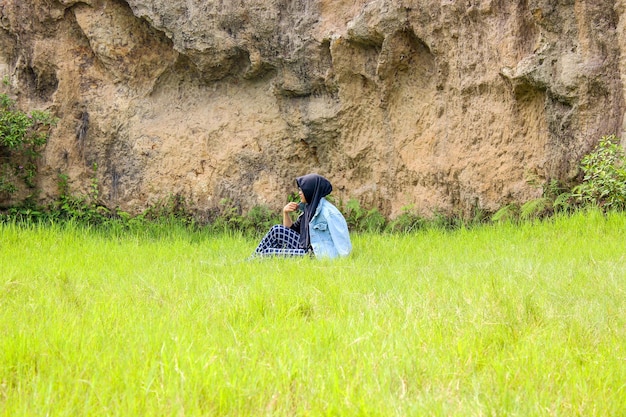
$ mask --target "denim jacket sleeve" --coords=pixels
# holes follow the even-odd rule
[[[342,214],[337,209],[336,213],[331,213],[329,217],[333,219],[328,222],[329,226],[329,230],[335,247],[340,257],[349,255],[352,249],[349,233],[346,221]]]
[[[334,258],[338,256],[346,256],[351,252],[352,246],[350,240],[348,228],[345,219],[338,209],[326,200],[322,199],[318,208],[309,225],[309,229],[313,250],[316,256]]]

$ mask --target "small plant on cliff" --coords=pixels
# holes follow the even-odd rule
[[[543,193],[542,197],[524,203],[519,210],[519,217],[523,220],[542,219],[558,213],[570,213],[574,207],[572,200],[572,193],[557,180],[552,178],[543,188]]]
[[[553,179],[546,183],[543,188],[543,193],[542,197],[531,200],[521,205],[514,203],[509,204],[499,209],[490,219],[494,222],[509,222],[526,221],[547,218],[559,213],[564,214],[572,214],[576,207],[571,192],[557,180]]]
[[[409,205],[402,208],[402,213],[387,225],[387,230],[393,233],[408,233],[419,230],[425,227],[427,223],[426,219],[416,213],[413,205]]]
[[[514,222],[518,220],[520,216],[520,206],[514,203],[506,205],[502,207],[493,214],[491,218],[492,221],[497,223],[506,222]]]
[[[266,206],[260,205],[252,207],[248,212],[244,214],[240,207],[230,199],[225,198],[220,201],[219,210],[209,226],[212,231],[217,232],[223,232],[234,231],[246,234],[257,234],[266,232],[272,225],[282,223],[281,217]]]
[[[56,124],[57,120],[47,112],[35,110],[27,114],[17,108],[15,102],[5,94],[0,94],[0,193],[10,196],[24,186],[34,189],[37,170],[36,162],[41,150],[47,141],[51,127]]]
[[[65,174],[59,174],[58,179],[58,183],[59,199],[51,204],[48,208],[50,217],[65,220],[71,220],[93,225],[97,225],[106,224],[112,216],[109,210],[105,207],[97,204],[97,190],[93,190],[97,185],[97,180],[92,180],[92,186],[89,196],[71,194],[69,184],[69,177]],[[96,168],[94,164],[94,175]]]
[[[614,135],[602,137],[597,146],[581,160],[581,168],[583,175],[582,183],[574,188],[573,196],[582,206],[597,206],[605,210],[626,210],[626,181],[625,154],[618,138]]]
[[[346,220],[351,230],[362,232],[380,232],[384,230],[387,222],[384,216],[375,208],[369,209],[369,210],[362,208],[358,200],[354,199],[350,199],[346,204],[345,208]]]

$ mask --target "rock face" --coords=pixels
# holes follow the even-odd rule
[[[58,173],[68,175],[73,191],[85,193],[96,178],[104,204],[133,212],[176,194],[199,210],[210,210],[224,197],[246,209],[262,203],[278,210],[295,189],[294,177],[310,172],[322,173],[332,181],[337,199],[355,198],[392,216],[410,204],[426,215],[434,210],[465,214],[476,208],[493,210],[511,202],[523,202],[541,195],[543,185],[552,179],[571,180],[577,173],[578,160],[605,134],[623,134],[626,33],[626,0],[375,0],[83,0],[0,0],[0,76],[24,108],[48,109],[61,119],[45,150],[40,169],[41,199],[56,198]]]

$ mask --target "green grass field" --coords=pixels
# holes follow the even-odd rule
[[[257,242],[249,238],[191,233],[176,228],[157,237],[140,233],[112,235],[70,226],[0,226],[0,415],[7,416],[572,416],[626,416],[626,215],[590,213],[533,224],[488,226],[450,232],[431,230],[409,235],[353,235],[354,254],[341,260],[273,259],[245,262]]]

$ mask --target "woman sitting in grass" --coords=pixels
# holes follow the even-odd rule
[[[303,256],[309,254],[313,254],[318,257],[325,257],[334,258],[340,256],[346,256],[350,253],[352,248],[346,220],[338,209],[324,198],[332,192],[332,185],[327,179],[317,174],[309,174],[296,179],[301,204],[290,202],[283,209],[283,224],[273,226],[258,245],[253,256]],[[299,209],[303,211],[294,223],[290,213]]]

